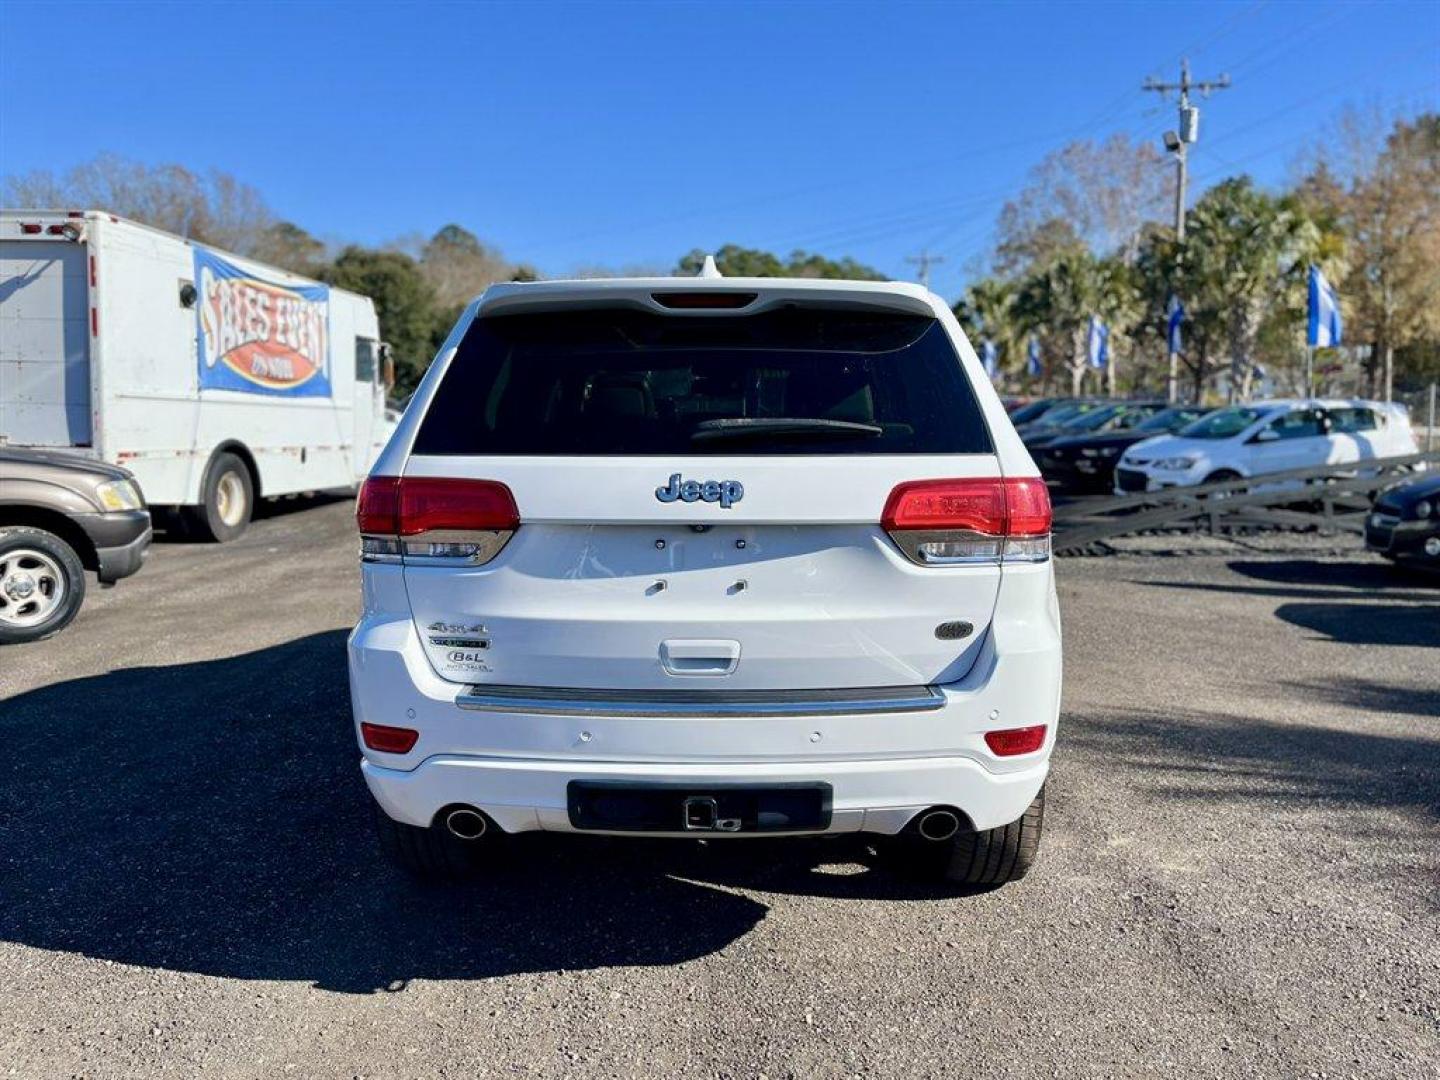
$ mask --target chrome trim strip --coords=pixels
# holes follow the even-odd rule
[[[460,708],[475,711],[536,713],[550,715],[660,717],[759,717],[894,713],[935,710],[946,704],[944,694],[934,686],[923,686],[806,690],[695,691],[679,690],[627,691],[532,687],[471,685],[454,699]]]

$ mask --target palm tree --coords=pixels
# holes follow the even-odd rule
[[[1193,297],[1196,311],[1221,319],[1230,356],[1230,399],[1241,400],[1250,397],[1256,361],[1256,346],[1267,317],[1278,308],[1295,305],[1295,293],[1302,287],[1307,265],[1325,253],[1320,230],[1293,196],[1275,197],[1258,190],[1247,176],[1224,181],[1206,193],[1189,213],[1181,272],[1188,301]]]
[[[1071,381],[1071,393],[1078,396],[1089,365],[1086,336],[1090,316],[1099,315],[1112,328],[1111,349],[1112,362],[1107,377],[1109,393],[1115,393],[1114,371],[1120,356],[1126,352],[1130,326],[1140,307],[1132,271],[1115,258],[1098,259],[1085,250],[1065,251],[1033,270],[1019,286],[1015,306],[1021,327],[1046,333],[1053,342],[1058,340],[1065,355]]]
[[[1017,291],[1015,283],[990,276],[970,285],[954,309],[957,318],[973,342],[977,343],[988,338],[997,348],[1001,369],[1023,374],[1023,329],[1016,320],[1015,304]]]

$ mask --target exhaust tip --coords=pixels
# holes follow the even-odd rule
[[[961,824],[959,817],[954,811],[937,807],[922,814],[917,823],[917,830],[922,838],[936,842],[950,839],[960,830]]]
[[[461,807],[450,811],[444,818],[445,829],[455,838],[468,841],[477,840],[484,836],[488,829],[488,822],[484,815],[477,810],[471,808]]]

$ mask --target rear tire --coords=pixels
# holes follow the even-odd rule
[[[215,456],[208,468],[202,490],[201,506],[189,508],[188,518],[194,532],[201,538],[222,543],[235,539],[244,533],[252,517],[254,505],[254,484],[248,468],[238,456],[230,453],[222,453]]]
[[[37,641],[57,633],[73,620],[83,603],[87,577],[78,556],[68,543],[48,531],[29,527],[0,528],[0,645]]]
[[[922,876],[967,889],[993,888],[1023,878],[1028,872],[1036,856],[1043,828],[1045,790],[1043,785],[1022,816],[1014,822],[992,829],[973,831],[961,830],[948,840],[928,841],[914,834],[902,834],[900,848],[903,861]]]
[[[377,806],[375,810],[375,826],[382,849],[394,864],[412,876],[423,881],[456,883],[472,880],[478,876],[489,858],[493,856],[501,840],[498,830],[492,823],[486,835],[474,840],[458,840],[438,825],[426,828],[395,821]]]

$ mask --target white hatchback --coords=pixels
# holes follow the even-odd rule
[[[1364,400],[1270,400],[1218,409],[1178,432],[1137,443],[1124,453],[1115,471],[1116,494],[1160,490],[1327,465],[1340,465],[1419,452],[1403,406]]]
[[[495,285],[462,314],[363,489],[357,511],[362,540],[364,614],[349,640],[352,700],[365,780],[379,805],[381,838],[407,868],[450,876],[470,871],[511,834],[537,830],[702,838],[864,833],[889,840],[886,847],[960,885],[995,884],[1023,876],[1036,852],[1060,696],[1061,648],[1046,488],[948,306],[926,290],[905,284],[705,277]]]

